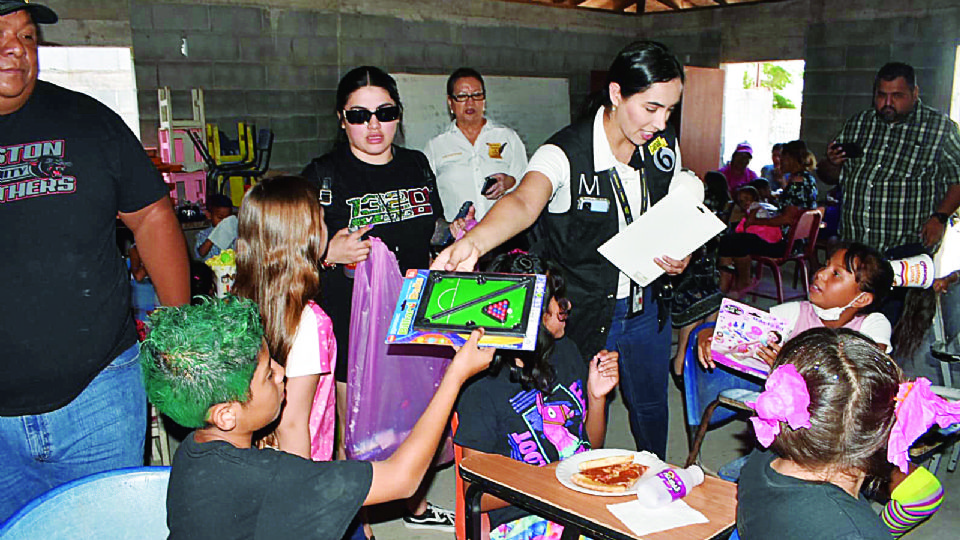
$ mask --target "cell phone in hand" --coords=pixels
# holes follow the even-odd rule
[[[434,244],[441,248],[451,244],[455,239],[450,231],[448,227],[444,227],[444,230],[439,240]],[[473,205],[473,201],[467,201],[463,203],[453,221],[460,219],[464,219]]]
[[[864,154],[863,148],[855,142],[847,142],[838,144],[839,149],[845,154],[846,158],[851,159],[856,159],[862,157]]]
[[[463,203],[455,217],[454,220],[466,218],[467,214],[468,214],[470,209],[473,205],[473,201],[467,201]]]
[[[498,181],[496,177],[492,175],[485,178],[485,182],[482,188],[481,193],[483,195],[487,195],[489,191]]]

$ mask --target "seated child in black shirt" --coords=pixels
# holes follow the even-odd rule
[[[950,404],[932,394],[928,379],[904,382],[899,367],[866,336],[849,329],[814,328],[789,340],[777,357],[774,368],[754,406],[758,414],[752,420],[759,442],[770,450],[753,452],[741,472],[738,489],[737,528],[742,539],[776,538],[783,540],[821,538],[842,539],[888,539],[899,536],[934,513],[941,504],[943,492],[937,478],[925,469],[908,463],[908,446],[935,421],[960,420],[960,404]],[[890,500],[878,516],[860,490],[871,479],[890,478]]]
[[[464,389],[457,406],[459,425],[453,441],[462,447],[464,457],[476,454],[498,454],[539,467],[559,461],[586,450],[602,447],[606,433],[605,399],[619,381],[617,352],[601,351],[588,362],[584,361],[575,343],[565,336],[565,322],[572,305],[565,297],[565,288],[559,267],[533,254],[512,252],[497,257],[486,270],[493,272],[547,274],[545,303],[535,351],[502,351],[489,372],[474,378]],[[483,495],[480,509],[490,513],[490,540],[522,538],[536,540],[558,537],[562,534],[562,526],[526,512],[490,495]]]
[[[431,461],[462,383],[490,363],[494,349],[477,350],[477,342],[483,331],[475,331],[453,359],[431,403],[406,440],[388,460],[373,463],[354,461],[315,462],[271,449],[262,450],[251,447],[252,434],[278,417],[285,396],[284,369],[268,355],[256,303],[231,297],[225,301],[213,300],[199,305],[160,309],[151,316],[151,332],[140,348],[145,384],[150,401],[162,412],[184,426],[198,428],[186,438],[174,457],[167,497],[167,520],[171,538],[340,539],[360,506],[407,498],[414,493]]]

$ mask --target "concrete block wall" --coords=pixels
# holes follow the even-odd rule
[[[41,3],[53,9],[58,14],[60,21],[55,25],[42,27],[41,31],[44,41],[49,44],[60,44],[74,46],[129,46],[131,41],[129,2],[113,0],[45,0]]]
[[[189,112],[189,87],[205,88],[208,117],[231,131],[236,120],[250,120],[277,131],[275,167],[295,172],[312,157],[328,148],[337,131],[332,111],[336,84],[342,72],[361,64],[375,64],[391,72],[446,73],[461,65],[471,65],[490,75],[531,75],[569,78],[572,108],[576,110],[588,93],[590,70],[605,70],[617,49],[637,38],[653,38],[665,42],[688,65],[715,67],[722,62],[807,59],[802,132],[818,155],[850,114],[870,104],[872,77],[879,65],[896,58],[918,66],[923,100],[944,111],[949,105],[954,50],[960,37],[960,7],[955,0],[846,0],[793,0],[636,17],[489,0],[453,2],[441,0],[45,0],[60,13],[62,22],[45,30],[46,40],[66,45],[132,45],[135,57],[142,133],[146,144],[154,144],[157,121],[156,88],[164,84],[175,89],[175,111]],[[188,57],[180,55],[181,38],[187,38]]]
[[[872,19],[831,19],[838,14],[830,14],[821,22],[815,22],[807,28],[804,57],[806,61],[801,135],[818,156],[824,155],[826,147],[839,131],[845,120],[857,112],[872,107],[872,87],[877,70],[885,63],[895,61],[907,62],[916,69],[922,102],[949,114],[957,47],[960,43],[960,4],[948,4],[932,0],[930,9],[877,11]]]
[[[588,95],[591,70],[605,70],[617,51],[642,33],[638,18],[608,17],[619,20],[622,27],[606,32],[528,26],[524,23],[494,24],[461,19],[433,20],[403,18],[396,15],[256,6],[133,0],[130,5],[130,19],[139,93],[142,135],[146,145],[155,144],[158,119],[156,88],[169,85],[174,91],[174,115],[189,115],[189,88],[204,87],[207,120],[218,124],[234,138],[236,121],[245,120],[273,129],[276,135],[272,168],[297,173],[310,159],[329,149],[338,131],[333,111],[338,77],[356,65],[371,64],[393,72],[445,74],[466,64],[488,75],[564,77],[570,81],[571,107],[575,112]],[[718,65],[720,53],[720,29],[681,29],[663,38],[686,62],[695,65]],[[181,54],[181,39],[187,39],[187,57]],[[504,3],[505,8],[535,6]],[[568,11],[538,8],[548,13]]]

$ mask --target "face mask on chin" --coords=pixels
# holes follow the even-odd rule
[[[864,293],[861,292],[845,306],[829,308],[822,308],[812,303],[811,306],[814,312],[821,320],[828,321],[835,321],[839,319],[844,311],[860,298]]]

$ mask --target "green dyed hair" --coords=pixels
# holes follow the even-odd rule
[[[258,364],[258,355],[263,343],[263,331],[257,305],[249,300],[229,297],[225,300],[205,300],[197,305],[157,309],[149,318],[150,332],[140,347],[140,360],[143,367],[144,382],[149,400],[164,414],[185,427],[199,428],[205,426],[208,410],[217,403],[246,402],[249,397],[249,386]]]

